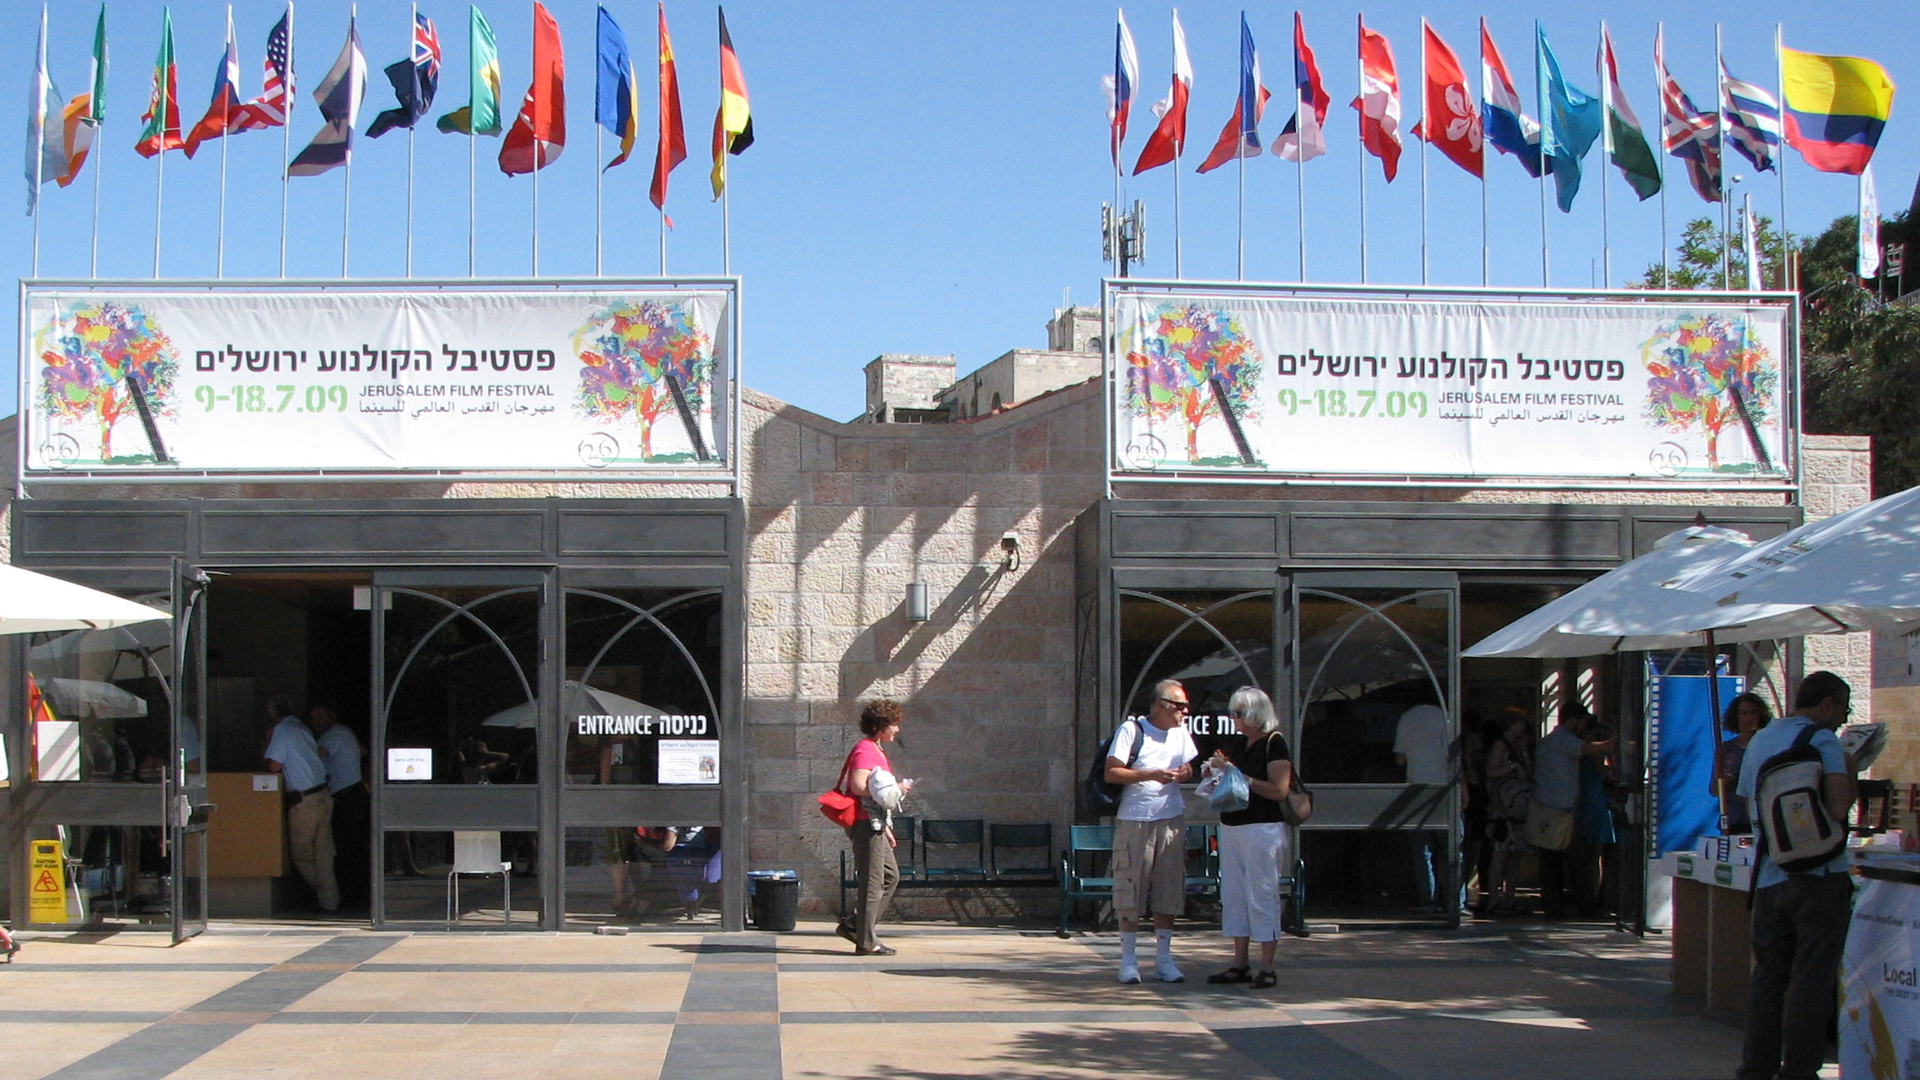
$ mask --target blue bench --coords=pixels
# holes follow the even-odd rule
[[[1053,861],[1052,823],[1016,824],[990,824],[978,819],[919,819],[896,814],[893,819],[900,873],[899,891],[971,888],[1054,888],[1058,882]],[[842,920],[850,916],[849,894],[859,886],[857,868],[851,865],[850,851],[840,853],[839,912]]]
[[[1112,902],[1113,882],[1110,869],[1114,828],[1110,825],[1071,825],[1068,846],[1059,866],[1060,901],[1058,935],[1067,937],[1074,903],[1084,901]],[[1219,897],[1218,825],[1210,824],[1189,824],[1186,829],[1187,876],[1185,880],[1188,895]],[[1297,873],[1281,877],[1280,888],[1296,906],[1304,902],[1304,893]]]

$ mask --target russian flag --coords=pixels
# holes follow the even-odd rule
[[[1256,156],[1261,152],[1257,129],[1270,93],[1262,84],[1258,54],[1243,13],[1241,19],[1241,58],[1239,84],[1240,90],[1234,111],[1209,155],[1196,171],[1203,174],[1233,159]]]
[[[1486,141],[1503,153],[1517,157],[1530,176],[1537,178],[1542,175],[1539,125],[1525,114],[1510,74],[1482,19],[1481,23],[1482,109],[1483,132]]]
[[[1860,175],[1870,161],[1890,113],[1895,86],[1882,66],[1864,59],[1804,53],[1782,47],[1785,138],[1815,170]]]
[[[1133,38],[1122,11],[1118,13],[1114,75],[1106,79],[1109,99],[1110,147],[1113,161],[1117,169],[1119,165],[1118,155],[1125,137],[1135,85],[1138,80],[1138,55]]]
[[[225,52],[218,67],[210,105],[206,113],[184,137],[184,150],[188,158],[193,157],[201,141],[223,136],[236,128],[235,124],[245,118],[237,89],[239,75],[236,44],[229,12],[228,33]]]

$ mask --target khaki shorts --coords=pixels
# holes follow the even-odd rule
[[[1145,896],[1153,913],[1175,915],[1183,914],[1185,903],[1185,825],[1183,817],[1148,822],[1121,820],[1115,822],[1111,868],[1113,879],[1113,906],[1117,917],[1135,922],[1144,915],[1141,900]]]

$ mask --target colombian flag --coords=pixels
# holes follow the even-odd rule
[[[1782,48],[1782,61],[1785,135],[1788,143],[1800,152],[1809,165],[1820,171],[1859,175],[1870,160],[1890,113],[1895,86],[1883,68],[1872,61],[1849,57],[1819,55]]]

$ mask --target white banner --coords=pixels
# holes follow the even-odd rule
[[[1847,935],[1842,973],[1844,1009],[1840,1021],[1840,1067],[1842,1076],[1895,1079],[1920,1075],[1920,949],[1920,885],[1866,877],[1859,882]]]
[[[32,289],[28,292],[22,393],[26,475],[352,471],[573,472],[727,471],[735,364],[730,290],[484,289],[409,286],[303,290]]]
[[[1326,298],[1226,292],[1183,295],[1116,289],[1111,302],[1116,359],[1113,469],[1126,474],[1179,472],[1489,478],[1656,478],[1692,481],[1778,481],[1785,476],[1791,377],[1785,365],[1789,309],[1783,304]]]

